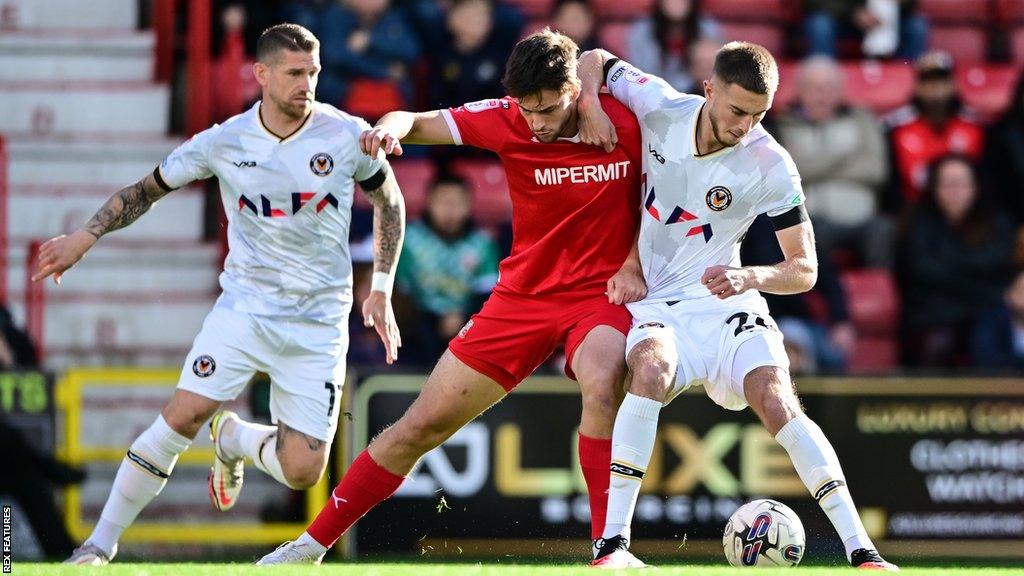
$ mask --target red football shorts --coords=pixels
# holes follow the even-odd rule
[[[567,294],[523,295],[496,288],[479,313],[475,314],[457,336],[449,342],[449,350],[466,365],[498,382],[505,390],[510,391],[548,359],[558,345],[564,343],[567,358],[564,370],[569,379],[576,379],[571,369],[574,353],[587,334],[594,328],[601,325],[609,326],[627,335],[631,324],[631,316],[625,306],[610,304],[605,294]]]

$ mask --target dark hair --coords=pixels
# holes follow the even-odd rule
[[[946,165],[957,162],[962,163],[970,168],[975,187],[975,195],[962,221],[954,226],[969,244],[976,245],[988,240],[994,232],[994,213],[991,208],[992,204],[984,199],[978,172],[977,166],[972,159],[962,154],[951,153],[942,156],[935,160],[928,166],[927,175],[920,206],[921,210],[930,212],[944,220],[945,216],[939,205],[937,193],[940,172]]]
[[[1008,124],[1020,124],[1024,123],[1024,71],[1018,77],[1011,101],[1003,113],[999,121],[995,125]]]
[[[439,187],[444,186],[453,186],[460,187],[467,196],[472,197],[469,184],[465,179],[460,176],[446,172],[441,172],[431,183],[428,189],[428,197],[433,196]]]
[[[576,74],[578,47],[572,39],[565,35],[546,28],[525,38],[517,43],[508,59],[504,77],[502,81],[508,95],[519,98],[537,94],[546,89],[562,93],[573,87],[579,87],[579,81]]]
[[[713,74],[727,84],[736,84],[749,91],[758,94],[768,94],[773,93],[778,89],[779,77],[778,68],[774,58],[768,50],[762,46],[747,42],[735,41],[727,44],[720,49],[716,56],[713,70]]]
[[[668,18],[663,9],[661,0],[655,0],[651,6],[651,18],[653,25],[654,38],[658,46],[662,65],[666,62],[670,54],[670,37],[675,33],[681,33],[686,44],[681,55],[681,63],[684,68],[689,68],[689,46],[700,37],[700,10],[698,0],[691,0],[690,11],[681,22],[673,22]]]
[[[320,44],[316,37],[309,30],[302,26],[290,23],[282,23],[270,27],[263,31],[257,43],[256,54],[257,60],[263,63],[267,63],[281,50],[310,53],[318,50]]]

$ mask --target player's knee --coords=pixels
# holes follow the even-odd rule
[[[282,470],[290,486],[295,489],[305,489],[313,486],[318,483],[322,475],[324,468],[322,463],[307,461],[299,463],[290,463],[282,462]]]
[[[671,388],[674,376],[670,362],[662,359],[652,359],[634,367],[633,378],[630,388],[631,393],[653,399],[663,401],[667,396]]]
[[[778,367],[770,366],[764,366],[753,369],[744,379],[744,390],[749,404],[760,417],[767,428],[771,431],[781,428],[784,424],[802,412],[793,384],[787,373]]]

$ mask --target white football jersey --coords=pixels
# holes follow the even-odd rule
[[[710,307],[719,301],[700,282],[706,268],[716,265],[740,266],[740,243],[753,220],[762,213],[775,216],[788,212],[805,202],[799,176],[790,155],[759,124],[736,145],[707,155],[698,155],[696,147],[697,120],[705,101],[705,97],[678,93],[660,78],[646,74],[620,60],[609,68],[606,83],[612,95],[631,109],[639,121],[642,137],[642,178],[643,210],[639,240],[639,252],[648,289],[647,301],[683,301],[701,299]]]
[[[269,131],[260,119],[260,102],[247,111],[199,133],[173,151],[154,172],[159,183],[167,189],[179,188],[190,182],[215,176],[219,179],[223,205],[228,218],[229,252],[219,281],[224,292],[217,303],[239,311],[266,316],[300,318],[334,324],[346,317],[352,301],[352,269],[348,242],[355,181],[379,180],[385,161],[365,156],[358,147],[358,136],[370,125],[329,105],[317,102],[303,125],[283,139]]]

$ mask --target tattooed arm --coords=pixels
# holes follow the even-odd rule
[[[401,338],[391,305],[390,297],[399,255],[403,244],[405,225],[405,204],[399,187],[391,170],[386,165],[382,170],[384,177],[383,182],[376,187],[365,191],[374,207],[373,237],[374,245],[374,275],[373,285],[370,295],[363,304],[364,324],[368,327],[374,327],[385,346],[389,365],[397,360],[398,349],[401,345]]]
[[[141,180],[130,186],[124,188],[113,195],[107,201],[85,226],[69,235],[62,235],[51,239],[41,246],[38,261],[38,270],[31,280],[38,281],[53,275],[55,283],[59,284],[63,273],[76,264],[93,245],[106,233],[126,227],[140,217],[159,199],[171,191],[159,184],[153,174],[149,174]]]

